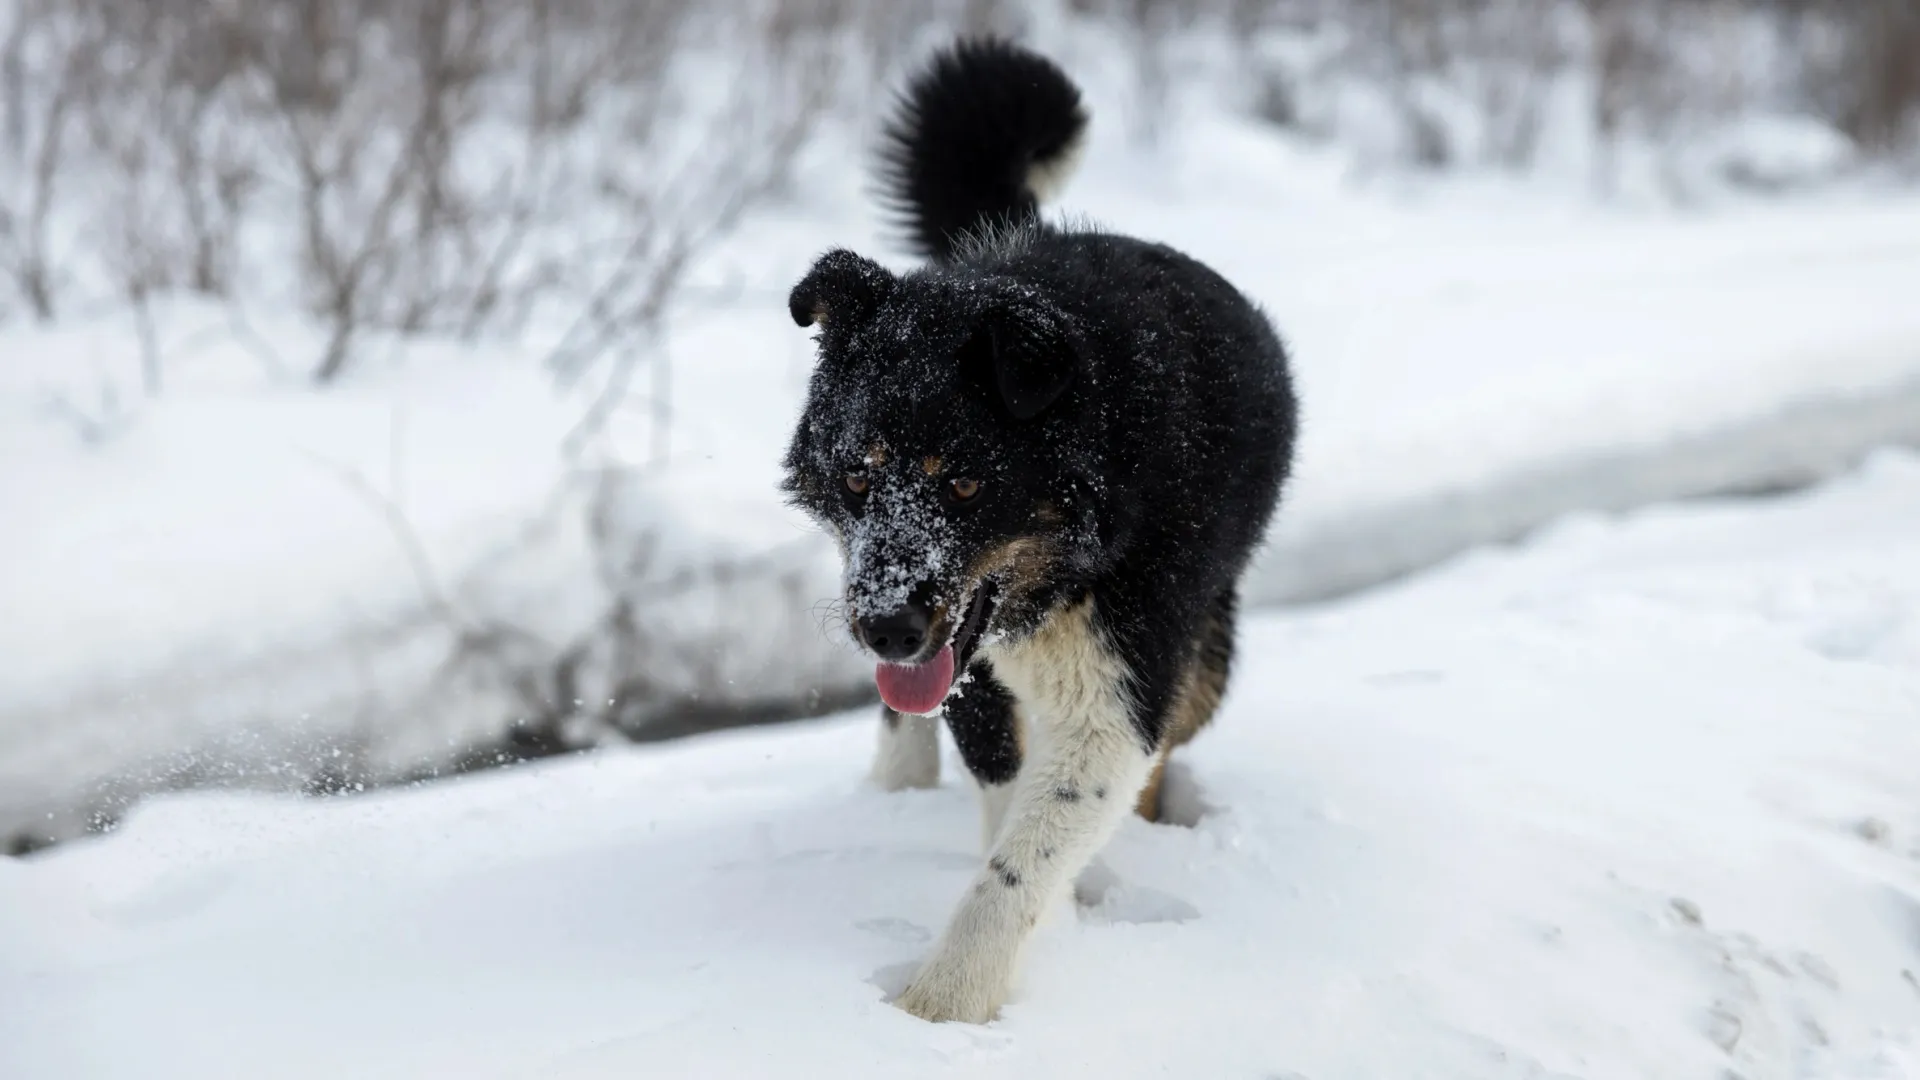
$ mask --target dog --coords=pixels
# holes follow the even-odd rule
[[[1045,909],[1087,866],[1130,808],[1156,820],[1165,755],[1208,723],[1227,686],[1234,648],[1238,584],[1275,510],[1292,462],[1297,407],[1284,347],[1264,313],[1217,273],[1175,249],[1080,224],[1048,223],[1038,209],[1072,170],[1089,122],[1078,86],[1052,61],[1001,39],[961,39],[939,52],[909,83],[883,133],[879,180],[925,266],[902,276],[844,248],[821,255],[788,296],[793,321],[816,329],[817,365],[784,461],[786,495],[837,540],[844,561],[846,619],[857,644],[874,657],[884,719],[875,775],[889,789],[937,783],[939,714],[981,789],[987,859],[933,952],[894,1004],[925,1020],[987,1023],[1006,999],[1022,947]]]

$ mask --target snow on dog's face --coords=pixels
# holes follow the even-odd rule
[[[900,712],[935,712],[983,637],[1031,631],[1066,587],[1092,533],[1092,500],[1082,479],[1092,471],[1075,467],[1075,382],[1082,378],[1071,321],[1029,286],[975,272],[934,269],[902,277],[847,251],[823,256],[789,296],[795,322],[818,327],[819,358],[804,411],[786,456],[785,487],[794,501],[836,536],[844,553],[847,622],[856,641],[880,661],[875,675],[884,699]]]

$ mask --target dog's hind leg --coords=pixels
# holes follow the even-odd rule
[[[1233,659],[1237,601],[1235,591],[1230,588],[1210,605],[1194,643],[1193,653],[1182,676],[1168,717],[1160,751],[1136,804],[1136,812],[1147,821],[1159,821],[1161,814],[1161,789],[1165,767],[1172,750],[1188,741],[1210,722],[1225,692]]]
[[[898,713],[882,705],[879,743],[871,774],[873,779],[884,791],[897,791],[914,788],[930,788],[938,786],[940,767],[937,717]]]
[[[1023,756],[1022,726],[1017,703],[985,659],[977,659],[970,665],[968,680],[957,695],[949,698],[944,713],[961,757],[980,788],[984,846],[990,852],[1012,799]]]
[[[1159,746],[1158,736],[1172,693],[1177,660],[1164,664],[1166,670],[1144,671],[1122,659],[1088,600],[1053,616],[1030,638],[993,654],[995,672],[1023,705],[1033,707],[1031,758],[1020,771],[1016,795],[985,867],[965,897],[928,961],[896,1003],[925,1020],[983,1022],[991,1019],[1008,992],[1022,946],[1045,909],[1087,865],[1126,814],[1146,780]]]

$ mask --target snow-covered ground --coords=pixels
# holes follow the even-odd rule
[[[407,789],[323,801],[198,792],[146,802],[115,833],[0,865],[0,1076],[15,1080],[133,1077],[1092,1076],[1903,1080],[1920,1071],[1920,456],[1885,451],[1854,472],[1804,495],[1571,518],[1516,548],[1483,551],[1364,597],[1248,620],[1238,681],[1216,726],[1182,752],[1170,799],[1183,825],[1131,822],[1036,937],[1014,998],[995,1024],[928,1026],[886,1005],[944,920],[980,857],[972,795],[953,762],[940,790],[887,796],[863,784],[871,716],[615,751]]]
[[[452,350],[418,343],[396,361],[381,350],[339,386],[315,393],[289,359],[312,353],[314,328],[257,311],[252,335],[225,335],[226,312],[161,311],[167,389],[156,401],[137,401],[138,348],[131,323],[103,317],[44,330],[11,325],[0,345],[0,739],[0,838],[24,827],[65,836],[81,827],[70,811],[132,791],[207,781],[298,784],[312,775],[314,755],[346,754],[374,780],[443,765],[529,708],[499,677],[460,665],[462,630],[512,626],[527,670],[550,670],[608,611],[586,502],[617,489],[614,547],[647,550],[649,577],[669,584],[722,558],[760,569],[672,587],[674,601],[648,604],[650,645],[667,658],[646,673],[662,696],[794,700],[810,689],[859,685],[866,671],[813,611],[838,588],[832,547],[780,504],[773,483],[812,353],[783,310],[786,289],[816,253],[839,243],[906,265],[872,208],[856,134],[832,129],[811,150],[791,191],[702,260],[668,322],[672,420],[665,468],[648,467],[656,441],[645,370],[602,455],[570,460],[559,448],[586,403],[552,388],[535,349]],[[1125,97],[1091,48],[1061,55],[1088,82],[1095,120],[1091,150],[1060,209],[1186,248],[1232,277],[1272,313],[1294,350],[1305,412],[1298,476],[1248,593],[1256,603],[1334,596],[1587,508],[1622,509],[1676,496],[1800,483],[1847,467],[1871,446],[1920,440],[1920,194],[1845,186],[1775,201],[1729,197],[1686,208],[1594,203],[1584,191],[1485,177],[1357,177],[1346,148],[1304,142],[1239,114],[1190,102],[1151,151],[1126,140]],[[132,417],[101,445],[83,445],[62,406],[95,411],[111,383]],[[578,668],[581,699],[612,697],[604,663]]]

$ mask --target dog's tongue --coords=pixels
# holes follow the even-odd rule
[[[875,675],[876,683],[883,701],[896,712],[914,714],[930,714],[940,707],[953,681],[955,660],[951,646],[944,646],[934,657],[923,663],[914,665],[878,664]]]

